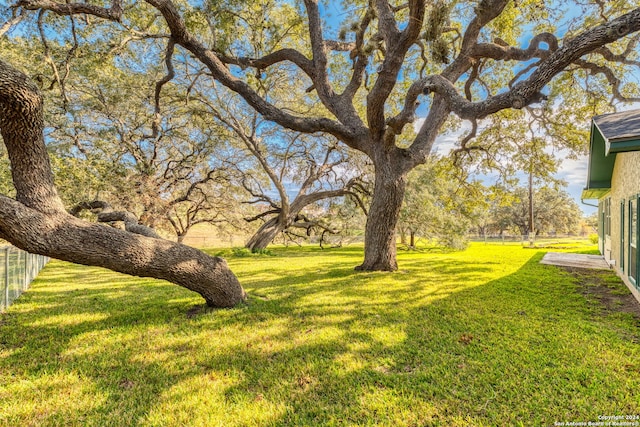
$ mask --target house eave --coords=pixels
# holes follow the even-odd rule
[[[631,152],[640,150],[640,139],[636,138],[625,138],[623,139],[610,139],[607,145],[608,146],[608,150],[607,154],[612,153]]]
[[[599,200],[611,191],[610,186],[607,188],[586,188],[582,190],[581,196],[581,200]]]
[[[592,196],[599,194],[604,190],[608,191],[611,187],[611,180],[616,154],[615,152],[608,152],[607,139],[602,133],[596,122],[592,119],[592,124],[590,138],[590,145],[588,169],[587,183],[584,191],[587,191],[590,197],[583,197],[583,199],[589,199],[600,198]]]

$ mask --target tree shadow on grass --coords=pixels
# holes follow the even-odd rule
[[[297,274],[288,268],[271,267],[281,279],[240,278],[251,293],[265,296],[233,310],[204,310],[188,319],[186,313],[200,298],[173,285],[132,279],[99,270],[79,270],[72,286],[51,290],[42,282],[4,318],[0,331],[4,353],[0,353],[0,372],[13,372],[1,394],[8,423],[37,418],[41,425],[71,424],[118,425],[512,425],[540,425],[604,413],[634,413],[638,401],[628,401],[640,384],[627,375],[639,365],[620,356],[637,351],[618,329],[629,328],[624,319],[612,323],[595,316],[569,275],[538,263],[542,255],[531,252],[531,258],[515,271],[496,279],[493,261],[462,263],[455,259],[405,261],[400,268],[408,273],[355,273],[350,260],[318,263],[316,272]],[[12,398],[30,402],[32,408],[21,415],[11,404]],[[37,403],[38,396],[45,391],[61,403]],[[47,271],[55,277],[60,272],[53,268]]]

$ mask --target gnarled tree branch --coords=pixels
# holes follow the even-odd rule
[[[43,137],[44,124],[42,106],[42,98],[36,86],[21,72],[0,60],[0,130],[9,155],[14,183],[17,193],[16,200],[0,195],[0,234],[13,244],[27,251],[81,264],[105,267],[120,272],[137,276],[158,278],[170,281],[200,294],[210,306],[223,307],[233,306],[244,300],[245,294],[237,279],[223,259],[209,256],[193,248],[164,240],[151,238],[78,219],[66,212],[53,184],[53,177]]]
[[[15,5],[28,10],[50,10],[55,13],[61,15],[87,14],[99,17],[104,19],[118,22],[121,20],[123,9],[122,4],[122,0],[112,0],[111,8],[105,8],[86,3],[61,3],[50,0],[21,0]]]
[[[152,238],[161,239],[154,229],[139,223],[138,219],[133,213],[126,211],[115,211],[108,202],[98,200],[94,200],[96,201],[79,203],[68,212],[74,216],[78,216],[83,210],[88,210],[97,215],[98,222],[104,223],[123,222],[125,226],[125,230],[132,233],[141,235]]]

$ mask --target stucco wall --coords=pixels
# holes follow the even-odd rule
[[[620,268],[621,253],[620,252],[621,211],[620,210],[621,202],[625,202],[625,234],[628,234],[628,220],[626,217],[628,214],[628,201],[640,193],[640,152],[630,152],[628,153],[618,153],[616,159],[613,171],[611,185],[611,192],[607,195],[611,197],[611,259],[616,261],[614,267],[619,275],[630,285],[626,274]],[[637,290],[631,284],[630,288],[638,299],[639,297]],[[625,264],[629,261],[625,258]],[[629,257],[626,253],[624,257]],[[629,267],[625,265],[625,270]]]
[[[617,156],[612,176],[612,189],[610,194],[612,201],[612,225],[611,236],[613,243],[612,248],[613,258],[619,261],[620,257],[619,251],[620,233],[620,203],[624,200],[626,204],[630,198],[635,196],[640,193],[640,152],[631,152],[629,153],[618,153]]]

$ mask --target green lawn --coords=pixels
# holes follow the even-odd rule
[[[640,415],[640,321],[631,315],[607,308],[585,290],[601,281],[619,295],[623,286],[608,272],[574,276],[555,267],[538,264],[544,251],[513,246],[474,244],[464,252],[401,252],[399,273],[358,273],[352,269],[362,259],[362,249],[277,248],[269,255],[227,258],[250,295],[248,304],[229,310],[205,310],[198,295],[168,283],[125,276],[99,269],[52,261],[27,292],[0,319],[0,426],[128,426],[314,426],[318,425],[463,426],[553,425],[560,422],[597,421],[600,415]]]

